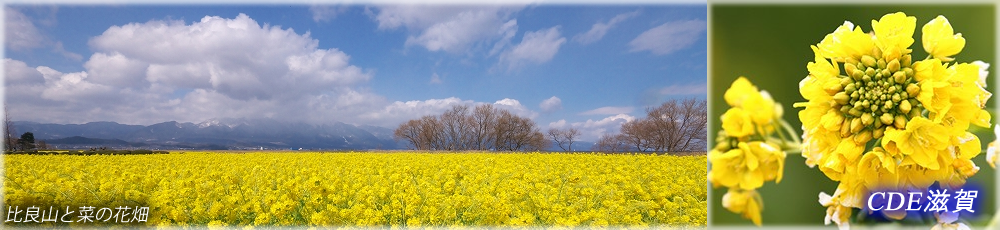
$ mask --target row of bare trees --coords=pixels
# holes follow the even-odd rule
[[[592,150],[611,152],[636,151],[671,152],[692,151],[706,151],[705,147],[707,119],[707,105],[705,100],[699,100],[693,98],[681,100],[670,100],[657,107],[647,109],[646,117],[627,122],[621,125],[620,134],[606,134],[599,138]]]
[[[549,129],[547,133],[552,140],[554,144],[564,151],[573,151],[572,145],[581,134],[579,130],[572,127],[564,129],[554,128]]]
[[[541,133],[535,123],[529,118],[518,116],[504,109],[497,108],[490,104],[484,104],[471,108],[466,105],[454,106],[449,110],[438,116],[426,116],[403,123],[394,132],[394,137],[398,140],[406,141],[411,149],[426,150],[441,150],[452,151],[475,150],[514,151],[534,151],[547,149],[550,143],[543,133]]]

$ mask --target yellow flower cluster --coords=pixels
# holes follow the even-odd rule
[[[965,40],[961,34],[955,34],[947,18],[939,16],[922,26],[922,46],[929,55],[926,59],[913,62],[910,46],[915,42],[913,36],[917,19],[900,12],[884,15],[881,19],[872,21],[872,34],[864,31],[847,21],[812,48],[816,58],[806,66],[810,74],[800,82],[800,93],[807,101],[794,105],[804,109],[799,112],[803,133],[802,154],[810,167],[818,167],[829,178],[840,183],[833,195],[820,194],[820,203],[827,207],[827,224],[834,222],[846,228],[853,208],[862,208],[866,193],[876,190],[926,189],[936,182],[947,188],[960,186],[979,169],[971,160],[980,153],[980,139],[968,131],[970,125],[989,127],[990,115],[983,109],[991,94],[986,91],[985,69],[989,66],[981,62],[955,64],[953,56],[964,48]],[[902,219],[906,213],[886,213],[889,218]]]
[[[763,203],[756,189],[761,187],[766,180],[780,182],[786,153],[781,149],[788,144],[786,140],[772,137],[775,132],[784,137],[781,127],[785,124],[780,119],[783,110],[770,96],[766,91],[760,91],[750,81],[743,77],[739,77],[724,94],[724,99],[731,107],[721,116],[722,128],[717,137],[716,145],[709,153],[708,157],[711,164],[711,170],[708,175],[709,180],[716,187],[724,186],[729,188],[722,201],[722,205],[729,210],[751,220],[756,225],[761,226],[760,212],[763,208]]]
[[[14,155],[5,157],[4,202],[12,206],[72,206],[71,210],[84,205],[97,207],[146,206],[150,208],[147,226],[383,226],[387,227],[514,226],[705,226],[707,221],[705,180],[706,160],[705,156],[680,156],[518,153],[512,154],[478,153],[306,153],[277,152],[241,154],[217,153],[194,153],[136,156],[74,156]]]

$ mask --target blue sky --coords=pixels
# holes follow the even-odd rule
[[[172,120],[197,123],[216,118],[264,117],[312,123],[340,122],[394,127],[406,120],[439,113],[453,105],[491,103],[532,118],[542,129],[573,126],[584,130],[583,140],[594,140],[602,133],[616,132],[619,123],[644,115],[644,109],[671,99],[706,98],[706,5],[277,5],[123,5],[9,5],[5,7],[5,98],[13,120],[62,123],[105,121],[146,125]]]

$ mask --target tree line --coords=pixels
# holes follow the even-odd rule
[[[408,121],[400,125],[394,132],[394,138],[407,142],[409,148],[420,150],[434,150],[457,151],[469,150],[494,151],[537,151],[546,149],[551,143],[531,119],[514,114],[507,110],[495,107],[491,104],[483,104],[472,108],[466,105],[457,105],[440,115],[435,116],[431,115]]]
[[[610,152],[637,151],[646,152],[650,151],[657,152],[701,152],[706,151],[707,107],[706,101],[691,98],[682,100],[670,100],[657,107],[647,108],[645,117],[623,123],[618,134],[605,134],[597,140],[592,150]]]
[[[407,121],[394,130],[394,138],[405,141],[410,149],[456,151],[470,150],[491,151],[533,151],[544,150],[554,145],[563,151],[574,151],[573,144],[578,141],[582,133],[576,127],[552,128],[543,134],[530,118],[517,116],[509,111],[495,107],[491,104],[483,104],[475,107],[464,105],[455,106],[440,115],[430,115]],[[591,150],[606,152],[700,152],[706,151],[707,104],[705,100],[692,98],[680,100],[669,100],[656,107],[647,108],[645,117],[622,123],[618,134],[606,134],[599,138]]]

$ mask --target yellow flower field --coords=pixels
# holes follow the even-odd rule
[[[75,211],[81,206],[105,207],[136,206],[149,207],[148,222],[128,224],[179,226],[541,226],[703,226],[707,223],[706,178],[706,156],[690,156],[516,153],[512,154],[480,153],[423,153],[405,152],[383,153],[333,153],[260,152],[244,154],[224,153],[197,153],[127,156],[71,156],[15,155],[5,156],[4,208],[36,206],[46,209],[50,206]],[[9,225],[32,226],[61,225],[115,225],[121,223],[24,223],[4,222]]]

